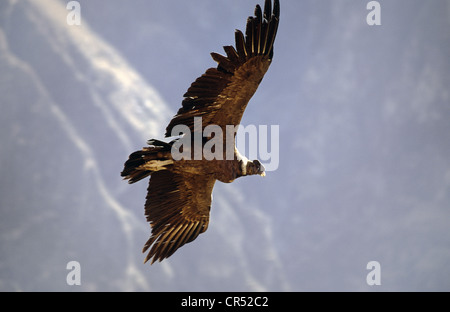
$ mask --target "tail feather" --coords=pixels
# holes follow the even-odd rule
[[[141,150],[135,152],[130,155],[128,160],[125,162],[123,171],[121,172],[121,176],[131,184],[136,182],[149,176],[154,172],[166,169],[167,166],[173,163],[173,160],[171,154],[171,148],[172,144],[156,140],[149,140],[148,143],[152,146],[145,147]]]

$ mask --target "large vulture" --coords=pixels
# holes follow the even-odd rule
[[[254,15],[247,20],[245,35],[237,29],[235,33],[235,46],[224,46],[226,56],[211,52],[212,57],[218,64],[217,68],[210,68],[192,84],[184,95],[182,106],[166,128],[165,137],[172,138],[165,141],[149,140],[148,146],[131,154],[125,164],[121,176],[131,184],[151,175],[145,206],[145,213],[152,230],[151,236],[143,248],[143,252],[149,251],[144,262],[151,259],[151,263],[167,258],[183,245],[192,241],[200,234],[207,230],[211,205],[213,188],[216,180],[228,183],[239,177],[249,175],[265,175],[264,166],[257,160],[250,161],[239,153],[235,147],[236,127],[240,122],[248,102],[255,92],[272,61],[274,42],[278,27],[280,10],[279,0],[274,0],[273,10],[271,0],[265,0],[264,12],[258,4]],[[207,146],[211,147],[212,157],[196,152]],[[223,131],[213,131],[206,135],[203,131],[211,124]],[[230,125],[234,132],[230,135],[228,129]],[[174,157],[175,152],[181,157]]]

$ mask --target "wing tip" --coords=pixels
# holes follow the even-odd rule
[[[280,16],[280,4],[279,0],[274,0],[274,6],[273,13],[278,20]]]
[[[200,216],[196,219],[185,218],[179,219],[184,214],[177,214],[175,217],[165,216],[162,223],[152,224],[152,234],[145,244],[142,250],[142,254],[148,252],[144,260],[144,264],[150,261],[150,266],[157,261],[161,262],[163,260],[168,258],[176,252],[180,248],[186,244],[196,239],[199,235],[207,230],[209,216]]]
[[[267,56],[270,60],[273,56],[273,46],[277,32],[280,14],[280,5],[279,0],[275,0],[272,7],[272,0],[266,0],[264,6],[264,11],[258,3],[256,6],[254,16],[248,17],[246,27],[245,37],[246,57],[261,55]]]
[[[280,5],[279,0],[275,0],[272,7],[272,0],[265,0],[264,9],[263,11],[258,3],[255,8],[254,16],[248,16],[245,29],[245,37],[241,30],[235,28],[235,50],[238,57],[235,58],[228,55],[219,61],[219,57],[217,57],[217,53],[211,53],[214,60],[219,63],[219,67],[225,68],[227,72],[233,72],[233,69],[244,63],[251,57],[259,55],[265,55],[271,60],[273,56],[273,48],[278,26],[280,14]]]

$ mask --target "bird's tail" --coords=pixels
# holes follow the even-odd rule
[[[174,161],[171,155],[172,142],[168,143],[153,139],[148,141],[149,147],[145,147],[141,150],[135,152],[130,155],[128,160],[125,162],[123,171],[121,172],[121,176],[128,180],[129,184],[134,183],[150,175],[154,172],[167,169],[167,167],[172,165]]]

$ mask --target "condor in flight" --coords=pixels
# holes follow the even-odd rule
[[[184,95],[182,106],[166,128],[166,137],[181,135],[167,142],[156,140],[148,140],[149,146],[131,154],[125,164],[121,176],[131,184],[151,175],[145,206],[145,215],[152,228],[151,236],[143,248],[143,252],[149,251],[144,262],[151,260],[151,264],[169,257],[181,246],[194,240],[200,234],[207,230],[211,205],[213,188],[216,180],[228,183],[239,177],[249,175],[265,175],[264,168],[258,160],[251,161],[239,154],[235,146],[236,130],[231,137],[225,134],[228,125],[237,126],[240,122],[246,107],[269,67],[273,56],[273,47],[279,21],[280,9],[279,0],[274,0],[273,10],[271,0],[265,0],[264,12],[257,4],[254,17],[248,17],[245,35],[237,29],[235,33],[235,46],[225,46],[226,57],[216,53],[211,53],[212,58],[218,63],[217,68],[210,68],[192,84]],[[195,150],[195,139],[200,131],[200,144],[205,146],[209,140],[218,139],[212,136],[203,137],[203,130],[212,124],[223,129],[223,157],[184,157],[180,159],[174,156],[175,147],[184,139],[192,140],[192,145],[184,144],[178,151],[183,150],[183,155],[192,155]],[[227,147],[226,137],[232,145],[231,158]],[[181,127],[184,131],[172,133]]]

